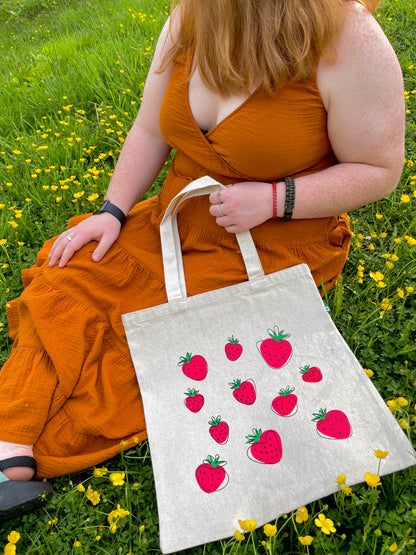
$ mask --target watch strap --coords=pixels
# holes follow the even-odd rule
[[[115,217],[120,222],[121,226],[123,226],[126,220],[126,216],[122,210],[107,200],[103,203],[103,204],[95,214],[109,213]]]

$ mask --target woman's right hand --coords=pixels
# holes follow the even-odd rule
[[[119,221],[112,215],[107,213],[93,215],[61,234],[55,241],[49,254],[49,266],[52,267],[59,261],[58,267],[64,267],[76,252],[86,244],[92,241],[97,241],[98,244],[92,255],[93,262],[99,262],[119,236],[121,225]]]

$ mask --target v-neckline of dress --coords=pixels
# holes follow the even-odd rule
[[[246,104],[250,102],[253,97],[260,91],[261,87],[262,86],[258,86],[246,99],[227,115],[215,125],[210,129],[205,131],[200,128],[197,122],[191,109],[189,97],[189,91],[190,79],[188,79],[189,75],[187,75],[186,88],[185,94],[186,98],[186,105],[192,121],[194,125],[198,130],[201,135],[205,138],[225,123],[241,110]],[[192,68],[193,58],[195,49],[193,47],[191,57],[188,68]]]

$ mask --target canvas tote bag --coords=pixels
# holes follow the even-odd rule
[[[223,187],[207,176],[190,183],[169,205],[160,228],[168,303],[125,315],[123,321],[143,400],[157,496],[161,551],[169,553],[230,536],[239,528],[238,519],[254,519],[261,525],[337,490],[336,478],[343,472],[349,485],[364,481],[364,472],[377,473],[378,463],[373,453],[378,448],[390,454],[382,463],[381,473],[386,474],[415,464],[416,460],[410,443],[328,315],[307,266],[299,265],[265,276],[250,232],[236,235],[247,270],[248,281],[188,298],[175,213],[180,204],[195,195],[208,194]]]

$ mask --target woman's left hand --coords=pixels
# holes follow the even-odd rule
[[[217,225],[225,228],[228,233],[237,233],[248,230],[260,224],[273,217],[273,196],[271,183],[261,182],[240,182],[233,185],[230,185],[223,189],[210,194],[209,199],[211,205],[209,210],[211,215],[216,218]]]

